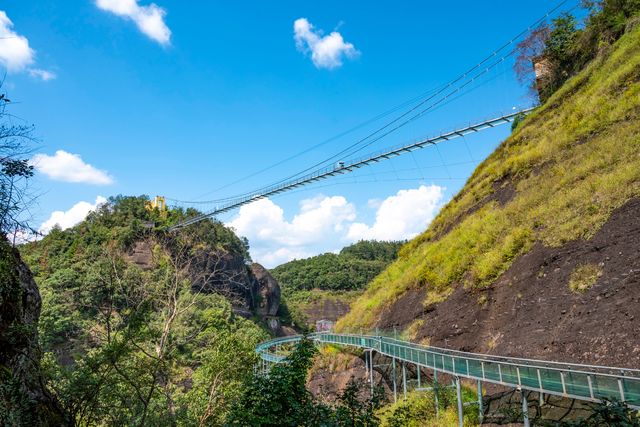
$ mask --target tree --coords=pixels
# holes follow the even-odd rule
[[[384,399],[384,388],[375,386],[373,395],[369,398],[363,396],[363,393],[369,393],[368,388],[362,380],[359,381],[352,377],[347,384],[345,388],[338,397],[335,409],[335,418],[337,426],[346,427],[369,427],[379,425],[379,419],[375,413],[382,406]]]
[[[307,373],[312,363],[316,350],[313,342],[307,338],[303,338],[297,345],[284,362],[273,366],[268,375],[256,375],[247,382],[241,396],[233,407],[227,420],[227,424],[238,426],[284,427],[311,426],[324,425],[324,421],[331,419],[329,409],[323,405],[314,402],[311,394],[306,388]]]
[[[27,221],[21,216],[31,203],[28,187],[28,180],[33,174],[33,166],[29,162],[27,157],[31,150],[33,126],[13,124],[8,118],[7,106],[11,103],[5,94],[0,93],[0,231],[3,235],[14,234],[14,240],[16,233],[30,231]]]
[[[536,83],[536,77],[534,67],[534,62],[542,57],[551,30],[547,24],[545,22],[531,31],[516,47],[517,56],[514,65],[514,70],[520,83],[526,85],[529,89],[531,96],[537,98],[538,89]]]

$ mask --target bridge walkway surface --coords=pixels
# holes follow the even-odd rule
[[[478,402],[482,415],[482,383],[491,383],[522,390],[539,392],[541,397],[547,394],[593,402],[600,402],[604,399],[616,399],[624,402],[634,409],[640,410],[640,370],[590,365],[575,364],[471,353],[428,346],[424,346],[401,340],[382,336],[328,333],[314,333],[308,337],[318,344],[334,344],[355,347],[365,350],[368,369],[372,379],[373,370],[372,355],[374,351],[391,359],[394,368],[397,360],[403,364],[403,388],[406,394],[406,374],[404,370],[404,363],[411,363],[420,368],[454,376],[457,389],[459,420],[462,427],[462,404],[460,390],[460,377],[478,381]],[[279,350],[285,344],[296,344],[303,336],[290,336],[271,340],[260,344],[256,349],[263,363],[262,368],[266,373],[272,364],[285,362],[286,358]],[[525,426],[529,426],[526,396],[523,392],[522,399]],[[398,399],[395,374],[393,380],[394,399]]]

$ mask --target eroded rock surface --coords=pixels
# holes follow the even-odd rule
[[[25,426],[57,426],[70,424],[57,403],[44,386],[40,366],[41,353],[38,342],[37,324],[40,316],[41,300],[38,288],[29,269],[22,261],[18,253],[3,237],[0,241],[0,425]]]

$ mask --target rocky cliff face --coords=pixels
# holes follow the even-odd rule
[[[231,303],[238,314],[249,317],[255,314],[264,320],[274,333],[279,333],[280,323],[277,316],[280,305],[281,293],[279,284],[268,271],[262,265],[255,263],[248,266],[242,256],[221,252],[194,251],[191,255],[193,259],[190,264],[190,274],[192,278],[192,286],[194,290],[210,293],[218,293],[226,297]],[[135,264],[144,270],[150,270],[153,266],[153,244],[147,240],[141,240],[134,243],[126,256],[127,260]]]
[[[64,425],[68,424],[61,409],[45,388],[40,369],[40,351],[38,343],[37,324],[40,316],[41,302],[39,291],[29,269],[22,261],[17,251],[4,239],[0,243],[0,425],[30,426],[49,425]]]
[[[259,315],[264,316],[276,316],[279,310],[281,291],[278,283],[273,277],[262,265],[255,263],[251,264],[251,271],[256,281],[257,289],[258,301],[256,310]]]

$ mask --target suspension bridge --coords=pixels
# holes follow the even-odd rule
[[[193,205],[214,204],[214,208],[186,219],[170,227],[169,230],[174,231],[198,222],[232,210],[261,199],[276,195],[338,175],[349,173],[360,168],[384,161],[429,146],[511,122],[517,117],[530,113],[534,108],[523,108],[513,112],[463,127],[412,143],[393,147],[367,155],[361,158],[353,158],[354,154],[396,132],[410,123],[470,92],[473,85],[505,63],[507,59],[518,52],[517,42],[523,37],[571,1],[563,0],[545,14],[483,59],[447,83],[433,90],[423,94],[377,117],[383,117],[407,105],[414,104],[408,109],[330,157],[292,176],[260,189],[232,197],[210,201],[185,201],[170,199],[179,204]],[[322,144],[302,151],[307,152]],[[245,180],[241,179],[222,188]],[[271,167],[250,175],[253,176]],[[272,166],[280,165],[283,161]]]
[[[339,345],[357,348],[364,352],[368,381],[373,392],[373,377],[374,367],[373,358],[375,353],[390,359],[392,390],[395,401],[401,392],[405,398],[408,391],[407,365],[414,364],[417,377],[417,390],[422,389],[421,371],[430,372],[435,384],[438,380],[438,374],[446,374],[452,378],[456,389],[459,425],[463,427],[463,403],[461,391],[461,379],[477,382],[477,403],[480,419],[484,416],[482,384],[495,384],[521,391],[523,420],[524,426],[529,427],[529,404],[526,391],[537,393],[540,404],[544,404],[545,396],[551,395],[591,402],[601,402],[605,399],[615,399],[626,403],[632,408],[640,410],[640,370],[600,366],[565,363],[471,353],[421,345],[385,336],[329,333],[316,333],[308,336],[319,345]],[[286,336],[261,343],[256,349],[261,361],[259,368],[261,373],[267,374],[274,364],[286,363],[286,351],[301,340],[302,336]]]
[[[257,190],[248,194],[227,200],[211,210],[181,222],[171,227],[169,230],[173,231],[237,208],[255,201],[282,193],[322,180],[338,175],[345,174],[369,165],[390,159],[394,157],[446,141],[462,137],[511,122],[517,117],[521,117],[530,113],[535,108],[531,107],[518,110],[511,113],[486,120],[415,142],[386,149],[355,160],[338,162],[333,165],[316,170],[303,176]]]

